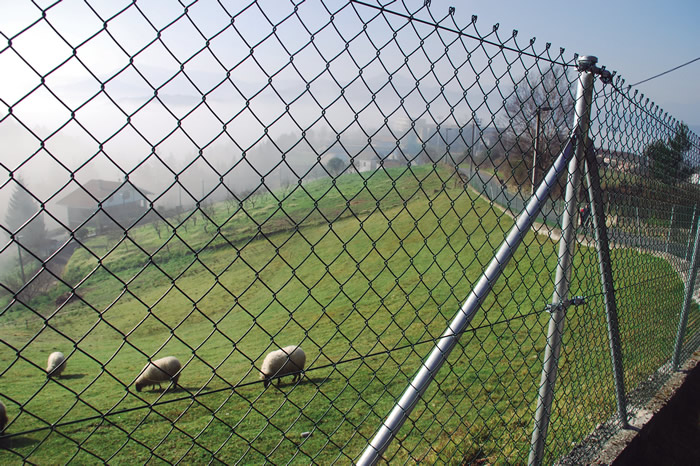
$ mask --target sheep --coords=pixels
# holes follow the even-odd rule
[[[268,387],[273,378],[279,378],[278,385],[281,383],[281,377],[288,375],[293,375],[292,383],[300,379],[306,362],[306,356],[301,347],[292,345],[275,351],[270,352],[265,358],[261,368],[260,377],[263,381],[264,387]]]
[[[47,374],[47,378],[54,376],[60,377],[66,366],[66,361],[63,353],[59,352],[54,352],[49,355],[46,370]]]
[[[4,430],[5,426],[7,425],[8,419],[5,406],[0,400],[0,435]]]
[[[135,382],[136,391],[140,392],[145,386],[158,385],[159,389],[161,388],[161,383],[172,381],[173,385],[176,386],[180,375],[181,363],[175,356],[168,356],[152,362],[146,365]]]

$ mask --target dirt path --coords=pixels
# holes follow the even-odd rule
[[[681,279],[683,283],[687,283],[687,276],[690,265],[688,261],[680,258],[675,255],[637,246],[631,246],[628,244],[615,244],[614,238],[610,238],[610,248],[633,248],[640,252],[652,255],[663,259],[671,265]],[[558,242],[561,238],[561,230],[539,222],[533,222],[532,230],[539,235],[545,236],[553,241]],[[578,233],[576,237],[576,242],[580,245],[588,247],[595,247],[595,240],[589,236]],[[514,220],[516,217],[511,211],[485,197],[492,206]],[[700,304],[700,287],[696,287],[694,291],[693,298],[696,303]],[[483,195],[469,185],[470,190],[477,195]]]

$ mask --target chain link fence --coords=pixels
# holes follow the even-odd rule
[[[681,362],[699,347],[700,319],[695,291],[699,148],[698,136],[601,68],[593,81],[589,133],[576,136],[576,158],[588,153],[588,175],[599,172],[600,186],[564,175],[552,178],[552,168],[577,130],[578,57],[461,16],[423,2],[306,1],[285,3],[261,0],[246,3],[202,0],[175,3],[76,1],[15,3],[0,17],[0,167],[1,226],[0,273],[0,399],[8,416],[0,441],[0,463],[139,462],[350,463],[358,460],[473,290],[540,184],[551,183],[534,221],[473,318],[381,457],[390,462],[521,463],[531,454],[543,367],[551,362],[550,320],[561,313],[561,350],[554,357],[556,380],[538,462],[587,462],[600,444],[627,423]],[[560,242],[569,223],[573,229],[568,285],[570,301],[554,299]],[[610,248],[601,248],[602,225],[593,221],[589,192],[600,195]],[[295,345],[304,349],[304,363],[283,353],[276,366],[263,362],[269,352]],[[598,267],[609,261],[617,310],[610,314],[610,292]],[[147,365],[169,355],[180,361],[174,369],[143,371]],[[47,375],[47,358],[56,351],[64,354],[65,368]]]

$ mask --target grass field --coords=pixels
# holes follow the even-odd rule
[[[151,225],[140,226],[123,235],[94,237],[72,256],[63,277],[83,298],[56,311],[55,298],[70,288],[63,284],[24,307],[6,305],[0,317],[0,394],[12,421],[7,433],[25,432],[3,440],[0,463],[51,463],[107,461],[114,464],[153,461],[276,463],[350,463],[366,444],[471,289],[513,221],[453,181],[447,168],[426,166],[407,171],[397,169],[307,183],[282,200],[270,194],[253,207],[231,210],[216,204],[211,220],[182,216],[161,239]],[[461,461],[484,457],[496,462],[521,462],[526,457],[548,318],[544,308],[551,297],[557,244],[530,233],[439,375],[388,452],[397,461]],[[581,247],[575,255],[572,293],[589,296],[588,304],[569,312],[555,417],[550,433],[562,442],[580,437],[615,410],[605,322],[594,251]],[[662,363],[673,338],[682,299],[682,284],[667,262],[632,250],[612,250],[616,276],[629,277],[618,286],[626,364],[632,381],[639,380]],[[297,386],[288,383],[263,389],[256,371],[269,349],[300,343],[307,353],[307,374]],[[185,365],[178,390],[134,392],[133,381],[149,358],[175,354]],[[43,372],[47,355],[54,350],[70,356],[64,378],[48,381]],[[659,350],[638,358],[636,341],[655,344]]]

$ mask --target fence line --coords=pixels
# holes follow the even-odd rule
[[[699,188],[692,177],[700,165],[700,141],[688,128],[586,58],[508,34],[427,2],[304,1],[287,5],[269,0],[251,0],[243,4],[197,0],[184,5],[85,2],[20,3],[1,20],[0,136],[0,391],[0,459],[1,463],[180,462],[461,462],[551,463],[568,455],[586,463],[597,448],[572,448],[572,443],[604,441],[621,428],[700,344],[700,317],[695,291]],[[589,153],[587,184],[562,176],[578,125],[577,70],[591,78],[590,127],[581,133],[571,174]]]

